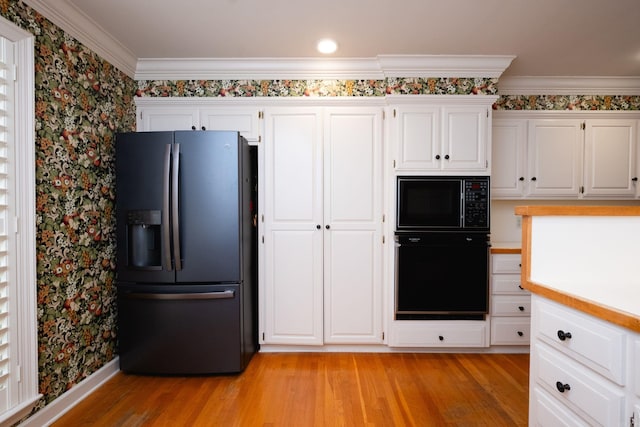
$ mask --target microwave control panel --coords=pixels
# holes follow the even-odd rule
[[[464,182],[464,228],[489,228],[489,183],[488,179],[466,179]]]

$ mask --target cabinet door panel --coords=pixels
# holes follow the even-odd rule
[[[324,200],[325,246],[324,250],[325,326],[325,340],[329,343],[370,343],[381,342],[381,265],[382,245],[381,241],[382,207],[381,135],[382,131],[381,108],[332,108],[327,110],[325,117],[324,150],[325,189]]]
[[[146,108],[140,109],[137,127],[137,131],[163,131],[186,130],[191,130],[193,126],[199,127],[199,118],[198,109],[194,107],[187,107],[183,108],[177,107],[171,107],[167,108]]]
[[[265,258],[263,292],[265,302],[263,317],[264,342],[286,344],[322,344],[322,230],[317,228],[322,222],[322,186],[321,115],[317,109],[277,109],[265,112],[264,182],[264,243],[263,248]]]
[[[259,139],[259,131],[258,108],[243,108],[221,107],[219,108],[210,108],[202,109],[200,113],[201,125],[208,130],[230,130],[237,131],[250,142],[257,142]]]
[[[436,169],[440,167],[440,161],[435,158],[439,154],[440,146],[440,115],[439,108],[435,107],[413,107],[409,109],[397,108],[396,111],[398,118],[397,127],[398,125],[399,156],[398,169]]]
[[[582,122],[575,120],[531,120],[529,128],[529,196],[546,196],[555,197],[568,196],[574,198],[579,194],[582,172],[582,136],[580,128]]]
[[[632,198],[636,192],[632,179],[635,175],[636,126],[636,122],[632,120],[593,120],[587,122],[585,138],[585,196],[619,196]]]
[[[492,139],[491,198],[509,198],[513,197],[518,198],[522,197],[524,193],[525,176],[524,163],[526,148],[526,120],[497,120],[493,121]]]
[[[486,170],[487,166],[486,140],[487,128],[487,109],[483,107],[448,107],[443,109],[443,153],[442,168],[460,170]]]

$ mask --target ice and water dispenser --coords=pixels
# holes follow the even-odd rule
[[[162,216],[160,210],[132,210],[127,212],[127,243],[128,263],[129,267],[141,269],[162,269],[162,263],[161,226]]]

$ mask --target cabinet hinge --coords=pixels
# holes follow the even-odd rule
[[[635,427],[635,412],[630,418],[630,427]]]
[[[583,194],[584,194],[584,186],[581,186],[580,189],[580,193]]]
[[[261,143],[261,135],[259,135],[258,138],[258,143]]]
[[[382,222],[384,223],[386,220],[386,216],[384,213],[382,216]]]
[[[385,244],[385,237],[383,234],[382,239],[382,243]]]
[[[581,130],[585,130],[586,128],[586,124],[587,123],[583,122],[581,124]]]
[[[264,118],[263,111],[258,111],[258,117],[259,119],[263,119]]]
[[[396,118],[396,113],[397,115],[396,110],[396,109],[393,109],[393,117]]]
[[[396,168],[396,160],[393,160],[393,168]]]
[[[264,223],[264,214],[262,214],[261,217],[261,222]]]
[[[385,120],[386,116],[385,112],[386,111],[382,110],[382,120]]]
[[[382,338],[383,342],[385,338],[385,334],[383,331],[382,333]]]
[[[265,334],[263,331],[262,335],[262,339],[264,342],[265,338]]]
[[[264,244],[265,243],[264,236],[262,236],[261,239],[261,243]]]

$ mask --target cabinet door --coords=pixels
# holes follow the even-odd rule
[[[382,263],[382,155],[382,129],[381,108],[332,108],[326,110],[324,141],[324,301],[324,334],[326,343],[382,343],[381,267]]]
[[[247,139],[247,141],[256,143],[260,140],[259,127],[259,110],[255,107],[207,107],[200,110],[200,123],[208,130],[226,130],[239,131],[241,135]]]
[[[439,155],[441,135],[440,130],[440,107],[418,106],[398,107],[394,109],[395,119],[397,128],[398,150],[398,170],[410,170],[439,169],[441,162],[435,155]]]
[[[575,198],[579,193],[582,174],[582,139],[581,122],[577,120],[533,120],[529,121],[528,138],[529,164],[528,162],[529,196],[556,197],[568,197]]]
[[[441,169],[467,171],[471,170],[486,171],[488,167],[487,154],[487,134],[488,112],[487,107],[467,106],[460,106],[456,107],[443,107],[442,118],[443,125],[442,134],[443,142],[441,156]]]
[[[492,198],[519,198],[523,196],[525,183],[526,135],[527,124],[526,120],[494,120],[492,131],[492,146],[491,193]]]
[[[635,162],[637,129],[635,120],[590,120],[586,122],[585,143],[585,169],[584,196],[602,196],[631,198],[635,196],[634,180],[636,167]]]
[[[322,153],[322,118],[319,110],[312,108],[274,108],[265,112],[264,171],[264,243],[259,246],[264,252],[263,306],[263,341],[267,343],[288,344],[322,344],[323,295],[322,280]]]
[[[138,107],[137,131],[164,131],[183,130],[200,129],[199,115],[197,107],[187,106],[185,107],[171,106],[165,107]]]

